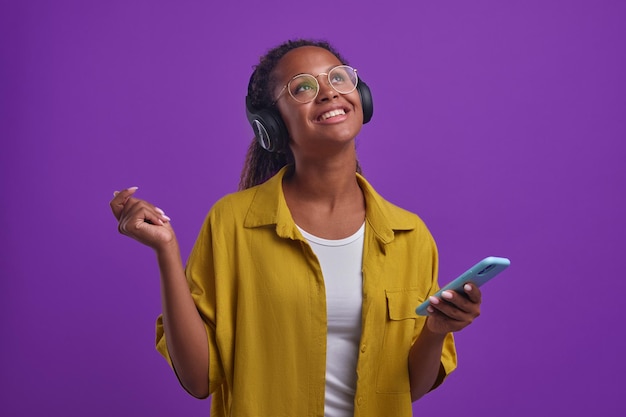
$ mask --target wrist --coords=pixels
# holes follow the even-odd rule
[[[165,258],[169,258],[173,256],[179,256],[179,248],[177,240],[174,235],[171,239],[166,242],[161,242],[156,247],[155,245],[154,250],[156,254],[159,259]]]
[[[439,326],[430,326],[430,323],[432,319],[429,315],[426,320],[426,322],[423,328],[422,333],[426,337],[433,339],[440,339],[443,341],[449,332],[444,330],[438,331],[433,329],[432,327],[436,328]]]

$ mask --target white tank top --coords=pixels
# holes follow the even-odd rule
[[[356,387],[356,367],[361,334],[362,278],[362,259],[365,223],[354,235],[338,240],[328,240],[314,236],[299,228],[303,236],[308,242],[320,262],[326,289],[327,317],[328,322],[325,399],[325,417],[352,417],[354,412],[354,398]]]

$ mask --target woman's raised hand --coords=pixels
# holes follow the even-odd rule
[[[133,187],[120,191],[114,192],[114,198],[109,202],[114,215],[118,221],[118,229],[121,233],[134,239],[158,251],[175,242],[175,233],[170,223],[170,219],[162,210],[147,202],[133,197],[138,187]]]

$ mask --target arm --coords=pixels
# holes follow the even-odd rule
[[[481,294],[479,289],[473,285],[465,284],[465,296],[452,291],[443,291],[442,296],[443,300],[435,297],[431,297],[431,307],[429,307],[429,316],[423,329],[418,338],[414,343],[409,353],[409,370],[412,401],[416,401],[436,386],[444,376],[441,367],[441,357],[444,340],[448,333],[458,331],[468,326],[480,313]]]
[[[411,395],[411,401],[416,401],[431,390],[439,378],[441,363],[441,357],[444,340],[446,335],[434,333],[429,330],[426,324],[420,335],[411,348],[409,355],[409,371]]]
[[[160,272],[164,329],[172,363],[183,387],[192,395],[198,398],[208,397],[208,379],[209,359],[207,338],[203,323],[194,303],[187,283],[176,237],[169,218],[159,209],[146,202],[133,197],[136,187],[116,193],[110,204],[114,214],[119,222],[118,228],[120,232],[154,249],[156,253]]]
[[[175,240],[169,248],[157,251],[157,257],[161,278],[161,289],[163,324],[169,353],[176,373],[183,387],[192,395],[197,398],[206,398],[209,394],[208,378],[209,360],[209,349],[204,325],[193,300],[186,279],[177,243]]]

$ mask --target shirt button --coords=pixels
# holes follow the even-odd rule
[[[366,350],[366,344],[363,344],[361,348],[361,351],[363,354]]]
[[[363,404],[363,399],[360,395],[357,399],[357,405],[360,406]]]

